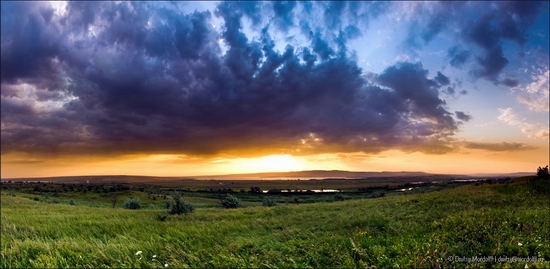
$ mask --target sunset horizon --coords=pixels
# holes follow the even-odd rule
[[[12,2],[2,1],[1,112],[1,178],[50,177],[95,175],[192,176],[316,170],[368,171],[418,171],[436,174],[457,174],[533,172],[549,164],[549,2],[214,2]]]

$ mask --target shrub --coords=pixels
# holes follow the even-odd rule
[[[539,177],[533,177],[528,180],[528,185],[531,190],[531,193],[536,194],[543,194],[547,195],[550,194],[550,182],[547,178]]]
[[[172,195],[174,201],[173,202],[169,201],[167,201],[167,205],[169,205],[169,208],[168,213],[171,214],[176,214],[189,213],[194,211],[194,206],[188,203],[184,202],[181,198],[181,197],[180,193],[176,192],[175,191]]]
[[[130,198],[124,202],[123,207],[125,209],[137,209],[141,208],[141,203],[139,199],[135,198]]]
[[[166,221],[166,220],[168,216],[166,215],[162,215],[158,214],[157,216],[157,220],[162,221]]]
[[[537,172],[537,177],[541,178],[542,179],[548,179],[549,177],[549,167],[548,165],[545,167],[538,167]]]
[[[372,198],[384,197],[385,195],[385,193],[383,192],[378,193],[380,192],[374,192],[369,196]]]
[[[275,201],[268,198],[264,198],[262,201],[262,205],[267,207],[276,206],[277,203]]]
[[[536,175],[536,177],[532,177],[528,179],[528,185],[531,190],[531,193],[536,195],[537,194],[543,194],[547,195],[550,194],[550,185],[549,170],[548,165],[545,167],[538,167]]]
[[[339,193],[334,196],[334,201],[343,201],[345,200],[345,196],[343,194]]]
[[[252,193],[262,193],[262,190],[258,187],[251,187],[249,192]]]
[[[243,206],[240,200],[236,197],[232,195],[227,195],[226,199],[222,201],[222,205],[226,208],[238,208],[243,207]]]
[[[72,198],[69,202],[70,205],[75,205],[75,203],[73,199]]]

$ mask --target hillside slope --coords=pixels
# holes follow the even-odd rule
[[[188,215],[168,216],[164,222],[158,217],[166,212],[160,209],[131,210],[52,204],[30,200],[17,193],[12,196],[2,191],[1,208],[1,268],[40,267],[199,267],[388,267],[506,267],[519,268],[550,267],[549,232],[549,202],[547,194],[536,194],[526,178],[514,180],[509,184],[493,184],[471,185],[430,193],[394,196],[381,198],[293,205],[280,205],[273,207],[252,207],[230,210],[201,208]],[[514,256],[526,258],[536,256],[537,260],[521,261],[514,260],[500,261],[495,259]],[[496,260],[472,261],[465,258],[492,257]]]

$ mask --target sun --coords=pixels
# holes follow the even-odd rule
[[[253,165],[264,171],[272,171],[276,172],[281,171],[289,171],[295,169],[300,169],[300,165],[296,159],[290,155],[270,155],[259,158],[253,162],[252,166]]]
[[[257,172],[279,172],[296,171],[305,169],[308,165],[302,159],[294,157],[290,155],[286,154],[287,155],[271,155],[254,158],[241,158],[233,160],[232,163],[233,169],[237,171],[241,171],[246,173]]]

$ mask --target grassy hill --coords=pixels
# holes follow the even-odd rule
[[[550,268],[549,230],[550,220],[548,191],[544,189],[548,182],[533,184],[534,177],[513,179],[503,184],[472,184],[433,192],[404,195],[397,194],[375,199],[355,199],[344,201],[286,204],[281,203],[273,207],[262,207],[260,202],[245,202],[245,208],[226,209],[204,206],[187,215],[170,215],[164,219],[167,211],[153,205],[139,210],[129,210],[109,207],[112,197],[99,194],[68,193],[66,197],[42,199],[16,190],[3,190],[1,198],[1,268],[32,267],[201,267],[385,267],[466,267],[525,268]],[[118,194],[119,204],[127,197],[136,196],[146,200],[147,194],[126,189]],[[206,197],[183,197],[187,201],[207,205],[216,199]],[[70,197],[75,201],[73,206],[65,201]],[[516,258],[529,259],[521,261]]]

